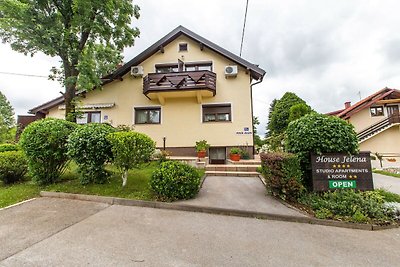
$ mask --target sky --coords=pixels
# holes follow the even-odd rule
[[[354,103],[367,96],[385,87],[400,89],[400,17],[397,12],[400,8],[400,1],[394,0],[367,1],[347,0],[292,0],[249,0],[247,19],[244,38],[242,57],[252,63],[257,64],[267,72],[263,82],[253,88],[254,115],[258,117],[261,123],[258,128],[258,134],[264,136],[269,106],[274,97],[279,99],[287,90],[293,92],[303,99],[315,110],[323,113],[343,108],[346,101]],[[239,54],[246,0],[206,0],[196,1],[174,0],[163,1],[157,0],[138,0],[133,2],[141,7],[139,20],[132,21],[132,25],[139,27],[141,34],[133,46],[124,50],[124,60],[128,61],[179,25],[183,26],[236,54]],[[58,96],[63,89],[59,83],[38,77],[27,77],[1,74],[3,72],[22,73],[43,76],[48,76],[51,67],[60,65],[59,60],[39,53],[31,57],[12,51],[9,45],[0,43],[0,91],[9,99],[17,114],[25,114],[30,109]]]

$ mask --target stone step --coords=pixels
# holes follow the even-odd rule
[[[207,171],[204,173],[208,176],[227,176],[244,177],[258,177],[260,173],[256,172],[249,172],[231,171]]]
[[[233,161],[229,159],[227,159],[227,163],[229,164],[238,165],[261,165],[261,161],[259,159],[243,160],[237,161]]]
[[[206,168],[207,171],[230,171],[249,172],[256,172],[259,165],[220,165],[214,164],[212,165],[207,165]]]

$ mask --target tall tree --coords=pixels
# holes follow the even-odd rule
[[[261,147],[263,144],[263,142],[260,137],[257,133],[257,125],[261,124],[260,123],[258,117],[254,116],[253,117],[253,134],[254,144],[259,147]]]
[[[15,125],[14,112],[13,108],[10,103],[2,92],[0,92],[0,143],[7,142],[12,140],[16,137],[12,135],[13,130],[11,130]]]
[[[100,87],[102,83],[101,77],[115,69],[122,59],[121,53],[124,47],[133,45],[135,37],[139,35],[138,27],[131,27],[132,17],[139,19],[139,7],[133,4],[131,0],[0,0],[0,38],[11,45],[12,49],[25,54],[33,55],[39,51],[52,57],[57,56],[62,60],[59,68],[53,67],[50,78],[59,80],[65,88],[64,96],[66,108],[66,119],[72,121],[76,120],[75,102],[76,92]]]
[[[269,126],[271,119],[273,111],[278,100],[277,99],[273,99],[271,103],[270,104],[268,115],[268,122],[266,128],[266,132],[265,136],[266,138],[270,136],[271,136],[272,132],[271,134],[270,125]]]
[[[275,135],[283,133],[286,129],[289,123],[290,109],[293,106],[299,104],[306,104],[306,102],[295,94],[291,92],[286,92],[272,107],[273,110],[270,114],[268,124],[268,130],[269,135]]]

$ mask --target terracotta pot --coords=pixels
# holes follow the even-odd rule
[[[198,151],[197,153],[197,157],[200,158],[205,158],[206,154],[206,151],[204,150],[202,151]]]
[[[230,154],[230,159],[233,161],[239,161],[240,159],[240,154]]]

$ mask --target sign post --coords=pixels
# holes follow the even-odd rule
[[[312,154],[311,157],[312,168],[313,188],[314,191],[325,191],[339,189],[355,189],[364,191],[374,189],[373,184],[371,164],[370,156],[370,152],[360,152],[359,154],[353,155],[342,153],[324,153],[320,155]]]

